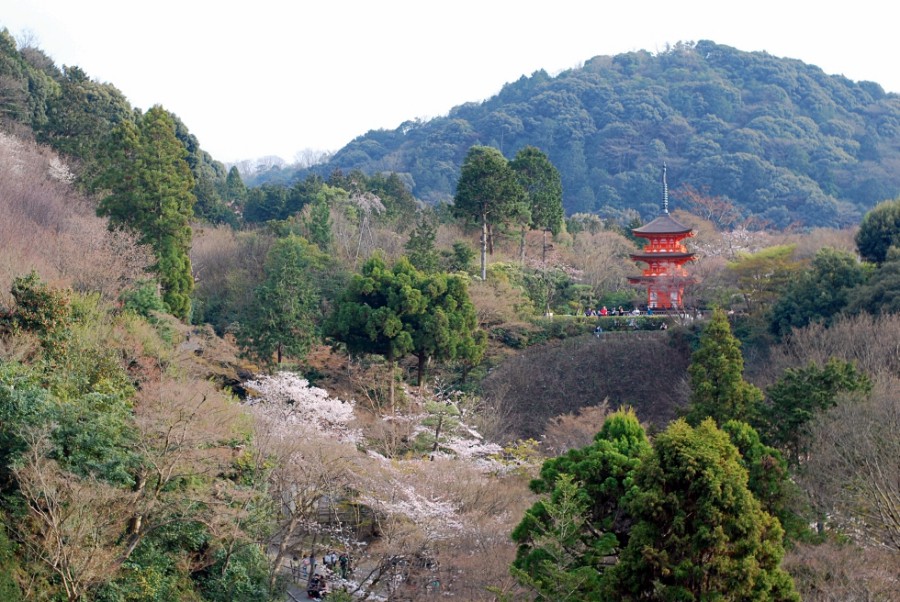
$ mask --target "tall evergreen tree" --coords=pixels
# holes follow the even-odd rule
[[[391,368],[390,387],[390,402],[393,410],[395,400],[394,369],[398,359],[411,352],[414,346],[412,320],[426,311],[427,300],[417,285],[420,277],[415,269],[404,257],[390,269],[382,257],[376,254],[364,263],[360,273],[352,278],[326,325],[326,333],[347,345],[351,352],[373,353],[384,356]]]
[[[563,192],[560,173],[545,154],[536,147],[526,146],[518,152],[510,164],[525,192],[530,213],[530,220],[528,224],[532,229],[540,229],[542,233],[542,260],[546,259],[546,233],[558,234],[563,224],[564,213],[562,199]]]
[[[805,520],[794,512],[791,502],[796,493],[796,486],[791,479],[787,462],[778,450],[763,443],[758,432],[750,425],[744,422],[733,420],[727,422],[721,427],[729,436],[733,445],[737,448],[740,455],[740,463],[748,472],[748,487],[760,504],[763,510],[776,517],[787,532],[786,538],[796,537],[807,529]]]
[[[303,220],[303,224],[307,232],[310,241],[314,243],[323,251],[328,251],[332,245],[333,237],[330,205],[328,202],[324,193],[320,192],[317,196],[316,200],[309,205],[306,215]]]
[[[773,305],[770,329],[774,334],[781,336],[789,334],[792,328],[801,328],[812,322],[821,322],[826,325],[847,306],[852,292],[866,281],[870,274],[869,264],[861,264],[856,257],[848,252],[826,247],[818,251],[812,262],[811,269],[801,274],[789,284],[787,290]]]
[[[516,215],[524,214],[527,208],[524,203],[524,192],[508,162],[498,149],[482,146],[473,146],[468,152],[462,166],[452,209],[455,216],[477,223],[481,229],[481,277],[486,280],[486,268],[487,254],[493,251],[493,230],[496,225],[500,224]]]
[[[222,196],[226,202],[233,203],[239,207],[243,205],[247,197],[247,189],[236,166],[231,166],[226,177],[224,190]]]
[[[92,81],[83,70],[76,66],[66,66],[59,81],[59,92],[47,100],[47,122],[37,130],[38,140],[49,144],[60,152],[80,160],[88,177],[104,166],[96,160],[103,155],[98,152],[103,140],[113,129],[124,121],[135,119],[137,115],[123,94],[111,84]]]
[[[429,357],[440,361],[458,358],[467,361],[478,361],[486,343],[486,337],[479,332],[474,308],[469,298],[465,280],[460,276],[441,274],[427,275],[415,269],[404,256],[389,269],[380,255],[375,255],[363,265],[361,273],[352,279],[328,321],[326,330],[334,338],[345,343],[351,351],[383,355],[393,369],[397,360],[408,354],[415,354],[419,361],[418,381],[421,386],[425,362]],[[393,405],[394,381],[391,377],[391,401]]]
[[[248,318],[238,331],[238,342],[251,355],[270,365],[273,361],[280,365],[285,354],[298,359],[303,357],[317,338],[318,292],[312,284],[310,275],[319,252],[301,237],[289,236],[277,241],[268,254],[265,266],[265,281],[254,290],[254,303]]]
[[[615,564],[616,551],[627,543],[631,521],[624,508],[623,502],[643,456],[650,452],[650,443],[633,410],[620,410],[609,416],[592,444],[584,448],[571,450],[559,457],[547,460],[542,466],[539,478],[530,483],[531,490],[543,496],[527,512],[511,535],[518,548],[512,571],[518,579],[550,600],[558,599],[591,601],[601,599],[601,574]],[[577,491],[570,490],[573,484],[577,486]]]
[[[784,553],[782,542],[783,531],[777,519],[765,512],[749,490],[747,472],[741,465],[740,455],[726,433],[718,429],[712,420],[707,419],[695,428],[679,419],[654,439],[652,453],[644,459],[634,478],[634,485],[626,505],[635,522],[617,565],[609,571],[605,600],[645,600],[698,601],[707,600],[800,601],[790,577],[779,565]]]
[[[839,394],[856,393],[863,396],[871,390],[872,384],[868,377],[857,370],[853,364],[832,357],[825,365],[819,366],[812,362],[803,367],[786,369],[779,379],[767,389],[768,402],[762,408],[760,419],[760,431],[765,437],[768,443],[775,446],[784,452],[792,463],[798,464],[807,456],[811,422],[820,414],[837,405]]]
[[[423,274],[420,287],[426,297],[427,309],[413,320],[413,351],[418,359],[417,383],[420,387],[423,383],[425,365],[427,360],[445,361],[456,359],[462,360],[466,365],[478,363],[486,346],[486,334],[479,329],[476,311],[469,297],[466,280],[459,276],[439,273],[430,275]]]
[[[413,266],[426,273],[433,273],[438,271],[440,256],[435,247],[435,242],[437,229],[432,219],[423,214],[419,218],[404,247],[408,257]]]
[[[125,121],[113,131],[106,147],[104,166],[96,186],[107,191],[98,208],[98,214],[109,217],[111,228],[125,227],[138,232],[141,242],[152,247],[157,259],[156,268],[166,304],[174,315],[186,319],[190,313],[190,300],[193,284],[189,254],[192,233],[190,225],[195,199],[193,194],[194,180],[186,160],[186,150],[176,137],[174,121],[162,107],[154,106],[137,123]]]
[[[511,571],[519,582],[535,591],[537,600],[597,601],[602,600],[662,600],[677,601],[726,600],[798,601],[790,576],[780,568],[783,531],[777,519],[763,509],[749,486],[748,471],[735,444],[709,418],[695,429],[680,419],[651,442],[632,411],[618,411],[609,417],[591,445],[546,461],[530,488],[542,497],[527,512],[511,536],[519,547]],[[783,475],[762,473],[758,468],[770,450],[759,445],[750,426],[732,423],[733,436],[756,454],[748,461],[761,489],[772,487],[772,482]]]
[[[691,363],[688,369],[691,389],[690,403],[686,417],[689,423],[696,425],[711,416],[719,425],[733,419],[752,423],[763,397],[762,392],[742,378],[744,365],[739,342],[733,335],[725,312],[717,307],[701,334],[699,348],[692,354]]]

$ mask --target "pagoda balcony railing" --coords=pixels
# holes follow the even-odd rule
[[[673,272],[665,271],[645,271],[641,273],[643,276],[660,277],[683,277],[688,275],[686,271]]]
[[[672,252],[679,253],[686,253],[688,252],[687,248],[683,245],[678,244],[676,245],[648,245],[643,248],[643,252],[656,253]]]

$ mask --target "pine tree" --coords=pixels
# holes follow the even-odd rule
[[[233,203],[242,207],[247,197],[247,189],[236,166],[232,166],[228,172],[225,182],[225,187],[223,195],[226,202]]]
[[[395,402],[394,372],[396,361],[413,350],[414,346],[412,320],[426,311],[427,299],[416,285],[419,279],[418,273],[406,258],[402,258],[390,269],[382,257],[376,253],[362,267],[361,273],[352,278],[326,325],[326,333],[347,345],[350,351],[382,355],[387,361],[391,370],[390,387],[390,403],[393,411]]]
[[[478,224],[481,229],[481,277],[486,280],[486,256],[493,251],[493,230],[496,225],[501,224],[515,216],[528,212],[524,202],[525,194],[508,162],[498,149],[482,146],[473,146],[469,150],[462,166],[453,207],[454,215]]]
[[[531,490],[543,496],[527,512],[511,536],[517,544],[517,553],[512,572],[519,581],[535,590],[547,599],[600,600],[601,574],[615,564],[616,551],[627,543],[631,522],[622,504],[643,456],[650,452],[650,443],[633,410],[619,410],[609,417],[591,445],[581,449],[574,449],[559,457],[547,460],[541,468],[540,477],[530,483]]]
[[[527,146],[518,152],[510,164],[526,194],[530,218],[528,225],[534,229],[540,229],[543,235],[542,250],[542,261],[546,259],[546,233],[550,232],[555,235],[561,230],[564,216],[562,200],[562,187],[560,173],[545,154],[535,147]],[[524,229],[521,242],[524,245]]]
[[[317,245],[322,251],[328,251],[332,245],[333,237],[330,206],[324,194],[317,194],[316,200],[309,205],[306,216],[303,221],[305,227],[310,241]]]
[[[478,329],[476,313],[469,298],[465,280],[458,276],[442,274],[427,275],[414,268],[404,256],[389,269],[381,256],[375,255],[363,265],[361,273],[352,279],[328,321],[326,331],[337,340],[344,342],[351,351],[383,355],[393,369],[397,360],[408,354],[415,354],[419,360],[419,385],[422,381],[425,361],[430,357],[440,361],[454,359],[477,361],[484,349],[486,338]],[[393,377],[391,383],[391,401],[393,405]]]
[[[303,357],[317,337],[318,292],[312,284],[310,273],[318,251],[301,237],[290,236],[277,241],[270,251],[266,260],[264,282],[254,290],[254,302],[248,318],[241,326],[238,332],[238,343],[251,355],[268,364],[276,363],[280,365],[285,354],[298,359]]]
[[[476,311],[470,300],[465,279],[457,275],[437,274],[423,275],[419,282],[419,287],[426,299],[426,310],[412,319],[413,347],[412,351],[418,358],[417,385],[422,386],[426,361],[430,359],[440,362],[458,358],[468,365],[473,365],[479,362],[486,346],[486,334],[479,329]]]
[[[701,334],[699,348],[693,353],[688,371],[690,378],[690,403],[686,417],[689,423],[696,425],[707,417],[711,417],[720,425],[730,420],[753,421],[763,397],[761,390],[743,380],[743,359],[740,349],[740,343],[733,335],[725,312],[717,308]]]
[[[438,269],[440,257],[435,247],[435,242],[437,229],[433,221],[423,214],[416,225],[405,245],[408,257],[413,266],[426,273],[435,273]]]
[[[125,227],[138,232],[141,242],[152,247],[157,258],[156,269],[162,287],[163,299],[173,314],[184,319],[189,316],[193,280],[189,255],[192,232],[190,226],[195,198],[193,194],[194,180],[186,160],[187,152],[182,143],[176,138],[174,121],[162,107],[156,106],[149,110],[137,125],[127,120],[115,129],[106,146],[103,171],[95,185],[107,191],[98,208],[98,214],[109,217],[111,228]]]

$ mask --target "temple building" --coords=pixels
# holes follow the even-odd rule
[[[676,309],[684,307],[682,298],[685,285],[692,281],[684,267],[686,263],[695,259],[695,254],[691,253],[682,243],[684,239],[694,236],[693,230],[670,216],[668,209],[668,192],[664,167],[663,177],[664,199],[663,213],[652,221],[632,231],[635,236],[648,241],[640,252],[631,255],[631,259],[648,264],[641,275],[627,278],[631,283],[645,286],[647,291],[647,307],[655,309]]]

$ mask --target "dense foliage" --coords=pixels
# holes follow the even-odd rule
[[[477,364],[483,353],[486,339],[479,329],[473,305],[469,299],[465,280],[461,276],[442,274],[425,274],[415,269],[405,257],[389,268],[380,256],[375,255],[364,264],[360,273],[352,278],[336,306],[326,326],[327,333],[345,345],[353,353],[381,354],[393,369],[395,362],[410,353],[418,357],[418,384],[422,384],[423,373],[426,360],[443,361],[457,359]],[[390,376],[391,400],[393,405],[394,377]]]
[[[850,253],[824,247],[815,256],[809,269],[793,279],[772,309],[772,319],[770,327],[775,334],[784,335],[789,334],[792,328],[803,327],[817,320],[828,324],[848,306],[851,291],[865,283],[870,273],[866,265],[862,264]]]
[[[697,350],[693,353],[688,371],[691,386],[690,405],[687,412],[687,420],[695,426],[710,416],[720,425],[731,419],[747,421],[754,417],[762,400],[762,391],[743,379],[744,363],[739,341],[733,336],[725,311],[717,308],[703,330]]]
[[[900,180],[889,166],[898,153],[893,141],[900,112],[899,99],[872,82],[853,82],[841,76],[828,76],[817,67],[759,52],[745,52],[709,41],[678,44],[656,54],[645,51],[591,58],[582,66],[551,77],[543,70],[504,86],[500,93],[486,101],[455,106],[448,115],[427,121],[408,121],[394,130],[369,131],[339,151],[320,169],[361,169],[372,174],[389,167],[414,183],[413,194],[434,203],[451,198],[467,151],[473,145],[491,145],[511,158],[526,145],[542,149],[561,172],[566,214],[585,212],[618,215],[623,209],[636,209],[649,218],[660,209],[659,170],[664,160],[680,182],[733,201],[743,215],[757,215],[778,228],[797,223],[808,225],[850,225],[879,201],[897,196]]]
[[[600,573],[611,565],[610,560],[627,541],[631,523],[622,503],[631,489],[635,471],[650,448],[646,435],[633,412],[623,411],[609,417],[590,446],[571,450],[558,458],[547,460],[541,468],[540,478],[533,480],[530,486],[533,491],[547,496],[530,507],[512,536],[518,547],[514,566],[518,578],[526,581],[538,591],[576,597],[570,599],[595,600],[601,586]]]
[[[114,313],[96,298],[50,287],[33,273],[15,280],[12,306],[0,308],[0,338],[4,346],[36,340],[36,356],[27,362],[0,355],[0,487],[4,533],[0,540],[5,545],[7,532],[16,541],[17,557],[10,558],[6,544],[0,551],[5,574],[13,575],[24,598],[82,600],[258,599],[270,596],[267,565],[252,521],[265,521],[269,508],[262,496],[242,483],[231,463],[233,444],[243,437],[233,402],[213,387],[160,371],[142,370],[139,388],[126,367],[167,362],[164,342],[148,323],[129,311]],[[10,589],[8,581],[0,581],[0,587]]]
[[[486,279],[486,255],[494,250],[494,232],[516,218],[526,223],[530,221],[525,192],[509,163],[498,150],[489,147],[473,146],[468,152],[462,167],[452,209],[455,216],[478,226],[481,231],[481,271],[482,279]]]
[[[893,246],[900,247],[900,199],[895,199],[882,202],[865,215],[856,236],[857,247],[863,258],[877,264],[883,263],[887,257],[889,249]]]
[[[94,80],[78,66],[57,67],[52,59],[28,41],[18,46],[8,31],[3,29],[0,34],[0,110],[7,128],[12,122],[31,131],[39,142],[47,144],[79,166],[79,179],[82,185],[89,186],[96,175],[109,167],[108,156],[100,151],[105,139],[123,122],[140,120],[141,114],[113,84]],[[186,159],[193,176],[192,193],[196,198],[195,215],[214,223],[237,223],[235,208],[242,202],[241,190],[226,182],[226,168],[201,148],[198,140],[178,117],[170,114],[179,143],[186,151]]]
[[[760,419],[760,429],[768,442],[783,450],[791,461],[799,464],[807,457],[810,438],[809,427],[814,418],[837,404],[839,395],[858,393],[863,395],[871,390],[871,382],[864,374],[860,374],[853,364],[833,358],[822,367],[812,363],[803,367],[785,370],[782,376],[767,391],[767,402],[762,409]]]
[[[317,264],[323,261],[318,251],[303,239],[295,236],[288,236],[277,241],[269,252],[265,266],[265,280],[253,291],[253,299],[246,316],[237,333],[239,344],[263,364],[281,363],[285,354],[295,358],[302,358],[317,339],[318,305],[319,293],[310,276]]]
[[[159,106],[153,108],[136,123],[125,121],[113,131],[104,149],[105,165],[93,187],[105,192],[98,209],[98,214],[109,218],[110,228],[127,228],[136,232],[142,242],[153,249],[157,259],[156,268],[163,291],[163,298],[172,314],[184,318],[189,317],[193,281],[189,253],[191,241],[191,221],[196,198],[193,194],[194,180],[186,160],[187,152],[175,136],[175,124],[168,114]]]
[[[610,599],[705,600],[709,599],[779,601],[800,601],[790,577],[779,565],[784,552],[781,541],[783,532],[778,520],[763,510],[747,485],[748,474],[741,465],[740,455],[726,433],[719,430],[711,419],[694,428],[682,421],[675,422],[654,440],[652,454],[645,458],[635,476],[634,490],[627,506],[635,522],[619,563],[610,571]]]
[[[609,417],[591,445],[547,461],[531,488],[543,496],[527,513],[512,535],[519,548],[512,572],[541,599],[594,600],[694,600],[717,599],[752,600],[798,600],[789,576],[779,566],[783,553],[782,530],[778,520],[763,509],[748,484],[748,472],[734,442],[709,419],[694,429],[683,421],[676,421],[650,443],[633,413],[620,411]],[[734,430],[739,435],[748,428]]]

